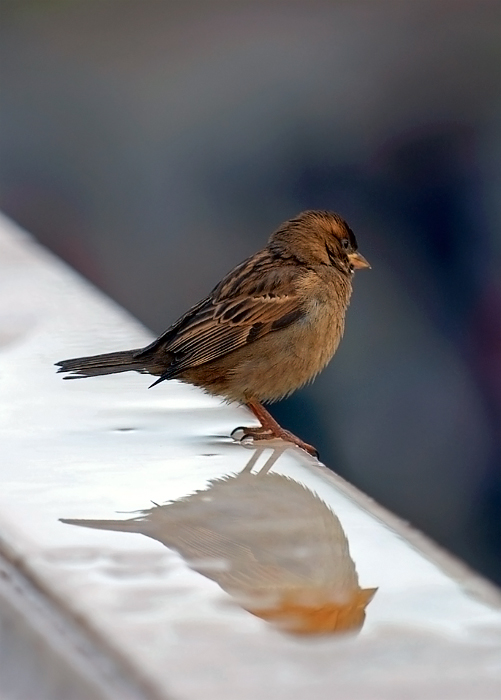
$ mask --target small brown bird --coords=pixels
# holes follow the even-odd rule
[[[262,405],[285,397],[314,378],[334,355],[343,334],[345,314],[352,291],[352,275],[355,269],[370,267],[365,258],[357,252],[357,240],[347,224],[338,214],[326,211],[306,211],[281,225],[271,236],[266,246],[232,270],[211,292],[147,347],[143,348],[60,361],[58,371],[72,373],[66,379],[101,375],[132,370],[159,376],[152,386],[171,378],[201,387],[208,393],[246,404],[261,424],[260,428],[242,428],[244,436],[257,440],[277,437],[292,443],[314,455],[316,450],[279,425]]]

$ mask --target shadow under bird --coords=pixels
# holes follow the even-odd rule
[[[314,378],[327,364],[335,352],[343,335],[345,314],[351,296],[353,272],[357,269],[371,267],[359,252],[355,236],[345,221],[337,214],[326,211],[306,211],[282,224],[271,236],[266,246],[236,267],[204,298],[147,347],[66,360],[57,363],[60,372],[71,373],[66,379],[132,371],[159,376],[152,386],[172,378],[200,387],[210,394],[245,404],[261,423],[260,427],[243,428],[243,438],[250,437],[256,440],[280,438],[316,455],[316,449],[281,427],[264,407],[263,402],[272,402],[285,397]]]

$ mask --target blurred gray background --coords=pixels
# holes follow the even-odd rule
[[[334,360],[313,385],[271,409],[280,421],[318,448],[325,463],[489,576],[501,583],[500,459],[501,455],[501,257],[500,154],[501,3],[493,0],[239,2],[146,0],[48,1],[3,0],[0,4],[1,117],[0,208],[158,333],[209,290],[231,267],[261,246],[278,223],[306,208],[331,208],[347,218],[374,269],[357,273],[344,342]]]

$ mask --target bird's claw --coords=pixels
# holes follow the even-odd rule
[[[246,430],[244,426],[239,426],[232,430],[232,431],[230,434],[231,437],[236,439],[235,437],[238,432],[241,431],[245,434],[245,430]]]
[[[231,437],[238,440],[241,443],[247,444],[250,441],[272,440],[277,439],[291,444],[305,451],[318,460],[319,454],[315,448],[294,435],[288,431],[283,430],[278,434],[269,429],[261,427],[248,427],[240,426],[231,431]],[[236,434],[240,431],[243,433],[241,437],[237,439]]]

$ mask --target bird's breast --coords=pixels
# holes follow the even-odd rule
[[[287,327],[264,336],[243,350],[234,354],[238,356],[231,372],[231,386],[235,398],[242,400],[253,397],[261,401],[274,401],[288,395],[314,378],[325,366],[333,356],[343,335],[345,314],[350,294],[340,295],[322,287],[320,293],[308,295],[303,307],[306,311],[301,318]]]
[[[309,301],[307,315],[297,324],[295,342],[295,351],[304,358],[305,372],[308,368],[312,374],[306,381],[308,381],[325,367],[336,351],[343,334],[346,308],[346,304],[339,304],[337,299],[331,300],[323,298],[316,298]]]

